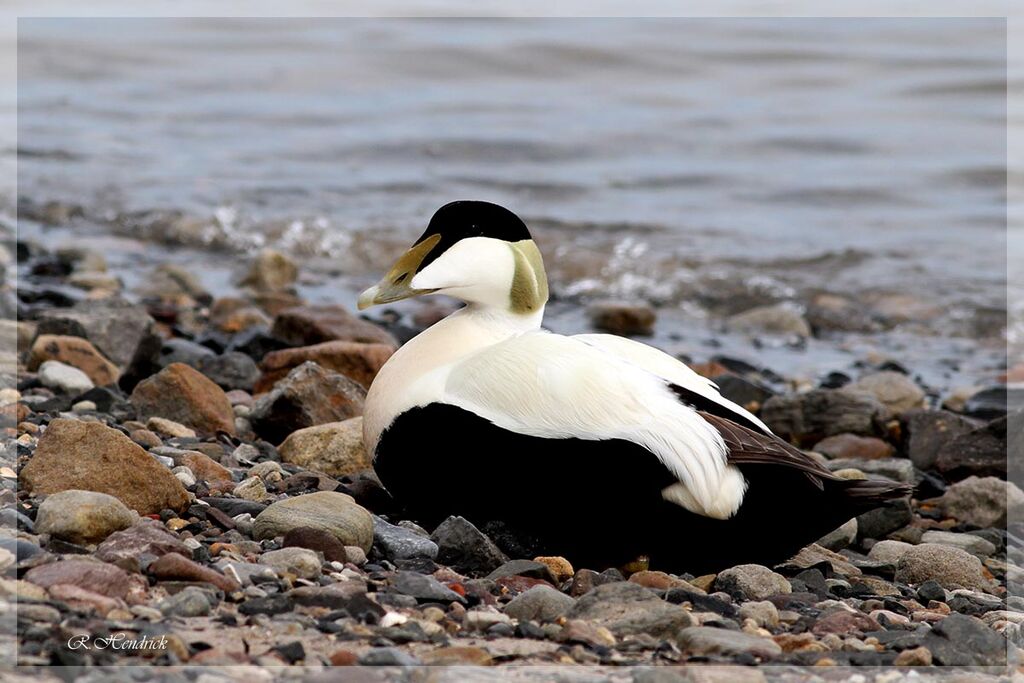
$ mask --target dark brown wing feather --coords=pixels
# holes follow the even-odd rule
[[[778,438],[751,430],[727,419],[701,411],[700,416],[711,424],[721,435],[729,451],[728,458],[730,464],[738,465],[747,464],[766,464],[790,467],[804,472],[817,488],[823,489],[822,479],[834,481],[842,481],[842,477],[837,477],[813,458]]]
[[[757,432],[724,418],[701,411],[697,412],[720,433],[729,451],[728,462],[735,465],[752,464],[774,465],[793,468],[800,471],[820,490],[824,490],[826,481],[839,484],[850,502],[861,509],[870,509],[887,501],[906,497],[914,492],[912,486],[881,480],[848,480],[835,475],[813,458],[775,436]]]

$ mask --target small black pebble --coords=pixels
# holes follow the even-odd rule
[[[336,634],[341,632],[344,630],[342,626],[334,621],[326,619],[317,620],[317,629],[321,632],[327,634]]]
[[[306,654],[303,646],[300,641],[293,641],[293,642],[276,646],[271,650],[281,655],[284,659],[290,663],[294,663],[305,659]]]
[[[839,388],[851,382],[851,378],[846,374],[839,372],[831,372],[823,378],[819,384],[819,388],[825,388],[832,389]]]
[[[925,606],[932,600],[943,602],[945,601],[945,591],[935,580],[929,579],[919,586],[917,592],[918,596]]]

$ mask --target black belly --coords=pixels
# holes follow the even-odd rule
[[[651,568],[680,573],[702,574],[742,563],[777,564],[850,518],[855,513],[829,485],[820,491],[799,471],[775,465],[751,465],[740,468],[750,485],[740,511],[730,520],[712,520],[662,500],[661,491],[676,479],[648,450],[625,440],[546,439],[510,432],[468,411],[446,404],[432,404],[402,413],[380,437],[373,468],[407,516],[430,529],[449,515],[461,515],[493,534],[505,551],[518,556],[528,553],[565,556],[577,567],[597,569],[626,564],[641,556],[649,556]]]

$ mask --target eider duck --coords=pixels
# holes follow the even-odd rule
[[[809,456],[780,439],[756,416],[720,395],[715,384],[666,353],[631,339],[605,334],[558,335],[540,328],[549,291],[541,255],[522,219],[508,209],[484,201],[456,201],[437,210],[423,234],[378,283],[359,295],[359,309],[428,294],[446,294],[466,305],[408,341],[385,363],[367,393],[364,415],[364,440],[381,483],[412,519],[432,526],[450,515],[461,515],[483,529],[496,529],[537,554],[562,555],[579,567],[625,566],[645,556],[653,569],[699,574],[742,563],[777,564],[860,513],[909,494],[908,488],[891,482],[840,479]]]

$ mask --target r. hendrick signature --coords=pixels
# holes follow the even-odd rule
[[[168,642],[165,636],[149,637],[144,635],[140,637],[131,637],[124,633],[115,633],[105,637],[94,637],[88,634],[75,635],[68,639],[67,647],[72,650],[163,650],[167,649]]]

